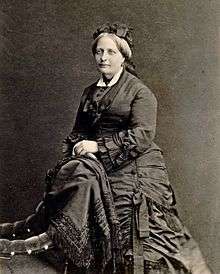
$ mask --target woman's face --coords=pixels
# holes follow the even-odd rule
[[[97,67],[100,72],[105,75],[106,78],[111,79],[121,68],[125,58],[123,56],[117,47],[115,43],[110,37],[106,36],[104,36],[98,40],[96,50],[94,55]]]

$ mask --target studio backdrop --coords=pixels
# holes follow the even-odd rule
[[[219,5],[217,0],[203,1],[178,0],[176,1],[130,0],[110,1],[103,0],[91,1],[64,1],[58,0],[38,1],[26,1],[2,0],[0,8],[0,144],[0,222],[14,221],[31,214],[42,197],[46,169],[54,166],[57,161],[62,158],[62,141],[72,128],[76,112],[83,89],[98,77],[91,52],[92,34],[98,25],[107,22],[122,21],[132,26],[135,46],[134,51],[134,58],[139,76],[154,93],[158,100],[157,142],[163,149],[171,181],[177,197],[178,210],[181,218],[200,245],[203,253],[211,267],[220,274],[220,154],[220,122],[220,96],[218,76],[219,70],[219,40]]]

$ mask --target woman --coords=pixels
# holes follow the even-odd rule
[[[103,266],[97,271],[95,266],[92,273],[98,274],[104,267],[104,273],[116,273],[114,263],[118,260],[122,264],[121,273],[151,273],[171,274],[175,273],[188,274],[206,274],[210,273],[195,242],[179,220],[175,206],[175,197],[169,181],[161,150],[153,141],[155,135],[156,123],[157,102],[155,97],[149,89],[137,78],[131,59],[132,55],[132,40],[129,27],[122,24],[107,24],[97,29],[94,35],[92,50],[97,67],[101,74],[98,81],[86,88],[82,96],[75,123],[72,132],[64,141],[63,151],[66,158],[48,178],[53,177],[53,187],[49,183],[43,204],[47,210],[42,210],[42,205],[38,208],[37,213],[25,223],[30,231],[37,227],[39,233],[46,231],[44,242],[49,245],[48,235],[70,258],[72,263],[79,266],[75,269],[70,265],[65,269],[72,273],[91,273],[89,264],[91,256],[95,255],[96,259],[102,257]],[[17,235],[18,225],[1,226],[2,231],[17,231],[13,235]],[[33,225],[38,223],[43,220],[43,225]],[[94,231],[91,227],[99,227]],[[23,222],[19,226],[23,229]],[[83,268],[90,269],[83,272]],[[85,216],[89,216],[89,222]],[[122,261],[120,256],[122,251]]]
[[[92,152],[100,160],[104,167],[109,179],[122,235],[123,254],[129,269],[133,268],[134,273],[150,273],[210,273],[195,242],[180,221],[175,208],[175,197],[169,181],[161,150],[153,141],[155,135],[156,123],[157,102],[155,97],[149,89],[137,78],[131,61],[132,53],[132,41],[129,28],[125,25],[117,24],[110,25],[108,24],[96,29],[92,50],[97,67],[101,74],[100,79],[84,91],[73,130],[64,143],[64,155],[85,155]]]

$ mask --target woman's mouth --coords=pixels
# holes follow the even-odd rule
[[[111,65],[105,64],[99,64],[99,67],[104,68],[109,67]]]

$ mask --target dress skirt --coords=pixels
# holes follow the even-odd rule
[[[207,274],[211,273],[204,260],[197,244],[180,220],[178,216],[177,211],[174,207],[168,209],[153,199],[151,199],[145,188],[145,195],[140,186],[145,179],[133,171],[136,165],[135,161],[127,166],[116,172],[112,173],[108,176],[113,195],[117,215],[119,219],[122,236],[122,242],[125,261],[125,266],[124,273],[129,274],[133,273],[138,274],[145,273],[156,274],[188,274],[192,273],[201,274]],[[165,180],[158,180],[158,176],[150,176],[154,183],[160,184]],[[153,166],[154,172],[151,174],[161,174],[161,167]],[[170,187],[168,192],[164,192],[169,197]]]
[[[74,159],[70,158],[57,165],[52,173],[52,181],[48,181],[50,188],[45,194],[43,212],[36,210],[34,218],[28,218],[22,222],[16,222],[12,224],[4,224],[0,226],[2,241],[0,239],[0,251],[5,252],[4,238],[14,239],[12,233],[15,233],[19,243],[23,243],[23,234],[29,226],[29,237],[36,234],[35,227],[39,228],[42,221],[47,220],[42,216],[49,216],[49,227],[46,232],[53,242],[55,248],[39,254],[40,257],[52,263],[61,273],[70,274],[117,274],[211,274],[196,243],[181,222],[176,211],[173,195],[164,166],[140,166],[136,160],[107,176],[100,162],[91,158],[84,157]],[[160,152],[154,150],[151,159],[161,157]],[[22,229],[18,224],[25,225]],[[9,247],[8,253],[12,252]],[[19,246],[18,251],[22,251]]]

